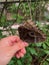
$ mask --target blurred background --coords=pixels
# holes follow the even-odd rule
[[[17,30],[20,24],[21,24],[25,21],[28,22],[26,21],[32,19],[32,21],[36,23],[36,24],[39,28],[40,29],[47,35],[47,37],[46,41],[40,43],[32,44],[27,48],[26,47],[27,52],[25,56],[23,57],[25,58],[22,58],[18,59],[14,57],[13,59],[12,57],[12,59],[8,65],[49,65],[49,0],[0,0],[0,39],[10,35],[18,35],[18,30]]]

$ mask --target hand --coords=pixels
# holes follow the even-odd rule
[[[18,58],[23,57],[26,52],[25,47],[27,47],[29,45],[25,42],[24,42],[21,40],[20,39],[18,36],[10,36],[5,38],[4,38],[0,40],[0,65],[4,65],[8,64],[8,63],[14,55]]]

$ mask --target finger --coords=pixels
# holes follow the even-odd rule
[[[26,54],[26,52],[25,48],[24,48],[20,50],[21,53]]]
[[[3,45],[4,42],[4,46],[10,46],[14,45],[14,43],[19,41],[21,39],[17,36],[11,36],[1,39],[1,43],[3,43],[0,45]]]
[[[24,42],[24,44],[26,47],[30,45],[26,42]]]
[[[26,47],[23,42],[18,42],[20,43],[15,43],[14,45],[10,47],[11,49],[11,55],[12,57],[16,54],[15,53],[22,49]]]
[[[12,42],[17,42],[21,39],[17,36],[9,36],[8,39]]]
[[[8,38],[10,41],[10,45],[14,45],[15,41],[16,42],[24,43],[27,48],[28,44],[28,43],[23,41],[17,36],[9,36]]]
[[[18,58],[20,58],[20,56],[18,52],[15,56]]]
[[[19,42],[20,38],[17,36],[11,36],[7,37],[10,47],[11,46],[15,44],[13,43]]]
[[[20,57],[24,57],[24,54],[21,52],[19,52],[19,55]]]
[[[25,47],[24,43],[14,43],[16,44],[12,46],[11,49],[12,52],[15,56],[15,53],[19,51],[20,50]]]
[[[26,42],[21,40],[18,42],[23,42],[26,47],[30,45]]]
[[[26,55],[26,51],[24,47],[23,49],[22,49],[15,54],[16,57],[19,58],[22,56],[23,57],[25,53]]]

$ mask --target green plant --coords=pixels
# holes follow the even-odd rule
[[[40,29],[47,35],[47,37],[46,41],[38,43],[31,43],[26,49],[27,52],[23,58],[18,59],[15,57],[13,57],[11,61],[10,61],[8,65],[49,65],[48,62],[49,64],[49,33],[48,29],[49,31],[49,26],[48,25],[44,25],[42,28],[40,21],[38,23],[36,20],[36,24],[39,28]],[[18,6],[16,6],[13,4],[14,5],[9,5],[8,10],[8,11],[12,13],[12,18],[16,18],[16,21],[11,20],[13,21],[8,21],[7,22],[6,17],[3,13],[1,20],[0,25],[1,26],[4,28],[5,28],[9,27],[10,28],[5,31],[9,31],[7,32],[11,31],[13,36],[14,34],[15,36],[16,30],[11,29],[11,25],[13,25],[15,23],[19,23],[19,24],[23,22],[23,20],[29,19],[30,17],[30,12],[27,1],[26,3],[21,3],[19,6],[19,10],[20,8],[23,13],[23,16],[22,14],[18,14],[16,11],[18,8]],[[38,6],[40,6],[38,5],[44,3],[40,1],[41,2],[35,2],[31,3],[31,7],[32,11],[31,9],[32,17],[32,19],[35,20],[35,18],[36,14],[35,16],[36,8]],[[0,30],[0,38],[6,37],[6,35],[2,35],[2,32],[5,30]]]

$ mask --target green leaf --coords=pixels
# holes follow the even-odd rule
[[[18,14],[18,18],[21,19],[25,18],[24,17]]]
[[[47,47],[45,43],[43,43],[43,48],[46,49]]]
[[[7,65],[15,65],[14,60],[11,60],[9,64]]]
[[[47,59],[46,59],[49,63],[49,58]]]
[[[16,19],[16,14],[12,14],[12,18]]]
[[[37,47],[41,47],[42,43],[41,41],[41,43],[37,43],[36,45]]]
[[[23,65],[21,61],[22,60],[17,60],[17,64],[19,65]]]
[[[47,54],[49,54],[49,50],[45,50],[43,51]]]
[[[47,61],[44,61],[43,65],[49,65]]]
[[[26,65],[31,65],[31,63],[26,63]]]
[[[37,53],[35,49],[33,48],[29,48],[30,53],[33,55],[33,54],[37,55]]]
[[[45,43],[48,45],[49,47],[49,41]]]

